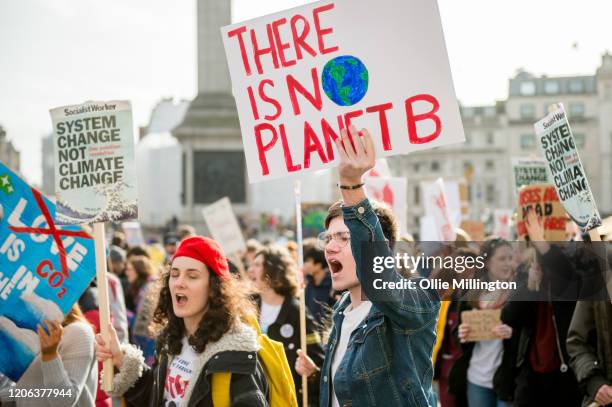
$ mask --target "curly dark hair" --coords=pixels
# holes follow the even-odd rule
[[[207,344],[217,341],[240,321],[247,323],[257,319],[256,307],[252,301],[248,287],[234,276],[222,279],[211,271],[209,275],[209,288],[207,309],[203,316],[195,333],[188,338],[188,343],[199,353],[203,352]],[[176,316],[174,312],[169,285],[170,273],[169,265],[162,275],[158,304],[154,312],[152,321],[158,333],[156,347],[158,355],[164,352],[173,355],[179,355],[182,349],[182,340],[186,333],[183,319]]]
[[[263,255],[263,266],[265,279],[270,287],[278,294],[287,297],[295,297],[298,291],[297,274],[297,266],[293,258],[287,249],[280,246],[267,246],[257,252],[256,257]]]
[[[325,256],[324,250],[320,246],[316,238],[308,238],[303,240],[303,253],[304,263],[311,259],[315,264],[320,264],[322,268],[327,268],[327,262]]]

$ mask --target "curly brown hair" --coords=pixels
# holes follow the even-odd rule
[[[188,343],[199,353],[203,352],[207,344],[217,341],[240,321],[247,323],[257,319],[256,307],[252,301],[248,287],[233,276],[222,279],[213,272],[209,271],[209,288],[207,309],[203,316],[195,333],[188,338]],[[159,299],[153,317],[154,330],[158,332],[156,348],[158,356],[163,352],[173,355],[179,355],[182,349],[182,340],[186,333],[183,319],[176,316],[174,312],[169,285],[170,273],[169,265],[162,275]]]
[[[297,266],[292,256],[286,248],[279,246],[267,246],[260,250],[255,257],[262,255],[263,259],[264,276],[269,286],[278,294],[287,297],[295,297],[298,291],[297,274]]]

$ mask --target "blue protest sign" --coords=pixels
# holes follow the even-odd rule
[[[90,283],[96,272],[94,244],[93,238],[79,226],[59,227],[54,224],[55,205],[4,165],[0,164],[0,285],[0,372],[17,382],[41,349],[35,327],[45,319],[62,321],[65,315]]]

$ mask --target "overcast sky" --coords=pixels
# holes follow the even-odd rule
[[[21,153],[21,170],[29,180],[38,183],[41,178],[41,138],[51,132],[50,108],[89,100],[128,99],[133,103],[135,126],[147,125],[152,107],[163,97],[194,98],[196,89],[196,0],[165,1],[159,0],[19,0],[0,2],[0,123]],[[609,20],[612,13],[612,2],[604,0],[563,1],[543,0],[533,1],[439,0],[439,4],[456,92],[461,102],[466,105],[490,104],[507,96],[507,80],[521,67],[536,74],[560,75],[592,74],[600,64],[602,52],[612,48],[612,29]],[[309,2],[304,0],[233,0],[233,21],[241,21]],[[374,14],[376,1],[372,0]]]

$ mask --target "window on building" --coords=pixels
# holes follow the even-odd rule
[[[420,167],[420,163],[414,163],[413,166],[413,171],[416,172],[414,173],[419,172]]]
[[[569,106],[569,113],[570,117],[583,117],[585,113],[585,107],[583,103],[570,103]]]
[[[484,116],[487,117],[494,117],[496,114],[496,110],[495,106],[488,106],[484,108]]]
[[[492,160],[486,160],[485,165],[486,170],[493,170],[494,168],[494,161]]]
[[[487,145],[493,145],[494,143],[494,137],[492,132],[488,132],[486,135],[486,139]]]
[[[547,94],[558,94],[560,91],[560,86],[558,81],[554,80],[546,80],[544,84],[544,92]]]
[[[534,104],[530,103],[520,104],[520,117],[524,119],[531,119],[535,117],[535,108]]]
[[[527,82],[522,82],[520,85],[520,94],[524,96],[529,96],[534,95],[536,90],[535,83],[532,81],[525,81]]]
[[[491,204],[495,203],[495,197],[496,193],[494,184],[490,183],[486,185],[486,190],[485,194],[486,196],[485,198],[487,203]]]
[[[584,93],[585,89],[585,85],[583,80],[579,79],[574,79],[569,82],[568,88],[570,93]]]
[[[440,167],[440,165],[438,161],[432,161],[431,164],[431,170],[434,171],[439,171]]]
[[[522,149],[531,149],[535,147],[535,141],[536,143],[535,136],[532,134],[522,134],[520,138],[520,145]]]
[[[473,176],[474,172],[474,167],[472,163],[467,161],[464,161],[463,164],[463,175],[466,179],[470,179]]]
[[[420,205],[420,196],[421,188],[419,185],[415,185],[413,190],[414,202],[415,205]]]
[[[584,133],[576,133],[572,136],[574,136],[574,140],[576,148],[581,149],[585,147],[586,143],[586,137]]]

